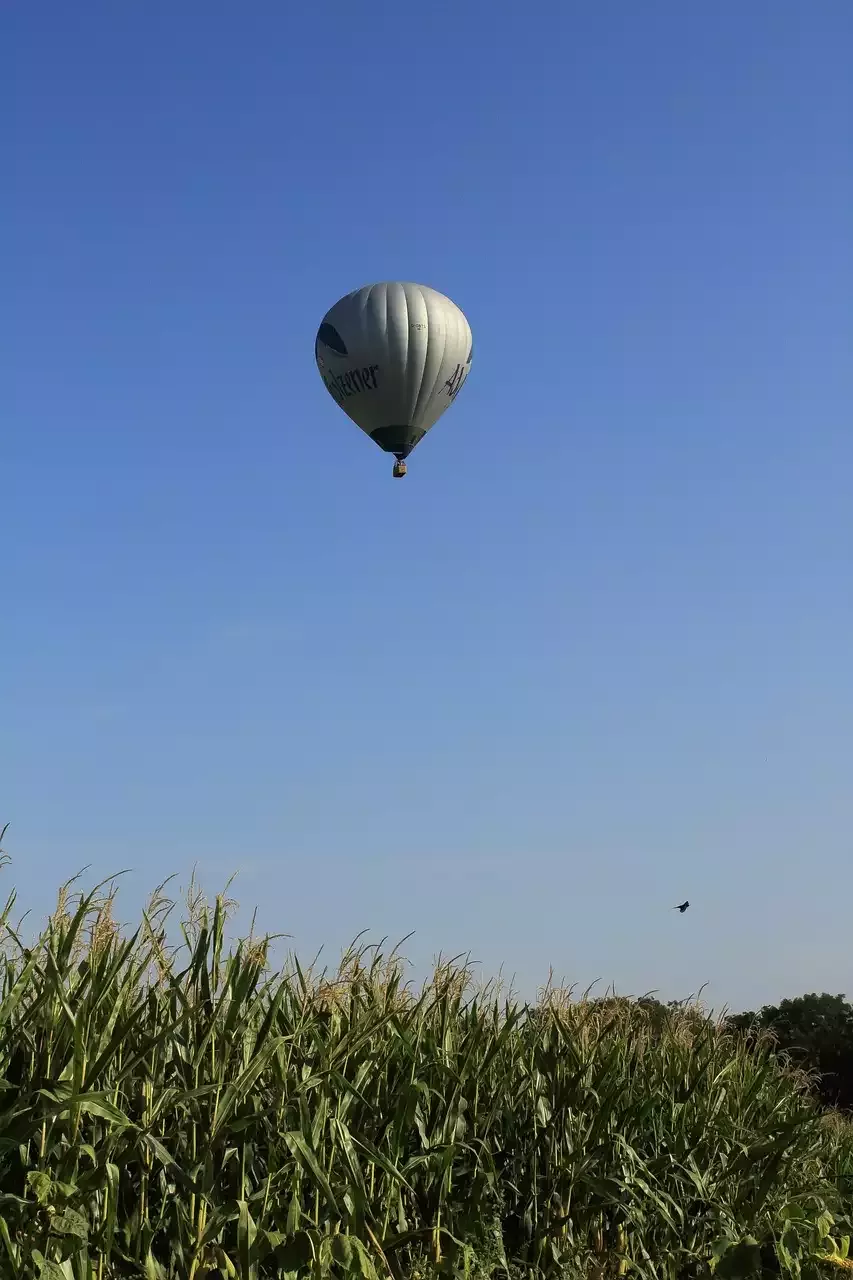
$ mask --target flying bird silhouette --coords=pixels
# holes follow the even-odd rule
[[[685,900],[682,904],[679,904],[672,909],[680,910],[678,911],[683,914],[688,908],[690,904],[689,900]]]

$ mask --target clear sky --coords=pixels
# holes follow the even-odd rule
[[[681,997],[708,983],[708,998],[739,1008],[816,988],[851,993],[850,904],[853,885],[853,78],[853,8],[848,0],[648,1],[386,4],[80,0],[5,0],[0,15],[3,150],[0,401],[0,812],[21,900],[38,918],[67,874],[135,869],[122,895],[127,917],[159,879],[197,864],[211,891],[239,869],[234,892],[267,929],[291,932],[301,955],[326,942],[330,960],[357,931],[401,938],[416,965],[462,950],[530,992],[548,973]],[[464,391],[394,482],[388,458],[332,403],[313,364],[314,333],[326,309],[344,292],[382,278],[418,280],[451,295],[470,319],[476,356]]]

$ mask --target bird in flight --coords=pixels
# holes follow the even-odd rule
[[[672,909],[680,910],[678,911],[683,914],[688,908],[690,904],[688,900],[686,900],[681,904],[679,904]]]

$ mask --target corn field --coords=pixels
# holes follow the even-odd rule
[[[173,937],[174,904],[159,890],[132,932],[115,923],[115,888],[74,894],[67,885],[40,939],[27,945],[12,922],[13,894],[4,911],[0,1001],[0,1278],[64,1280],[343,1277],[520,1276],[661,1277],[846,1274],[853,1192],[853,1136],[841,1118],[821,1118],[798,1076],[781,1070],[764,1050],[749,1051],[697,1008],[668,1010],[622,999],[577,999],[549,985],[532,1005],[474,983],[465,964],[440,964],[423,987],[411,986],[395,953],[353,948],[334,975],[305,970],[292,958],[272,969],[269,937],[227,941],[228,900],[192,894]]]

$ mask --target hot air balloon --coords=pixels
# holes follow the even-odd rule
[[[395,454],[394,477],[406,476],[406,459],[455,398],[468,376],[473,352],[471,330],[463,313],[449,298],[427,286],[405,282],[381,282],[361,288],[342,297],[324,316],[315,341],[315,360],[328,391],[351,420],[385,451]]]

